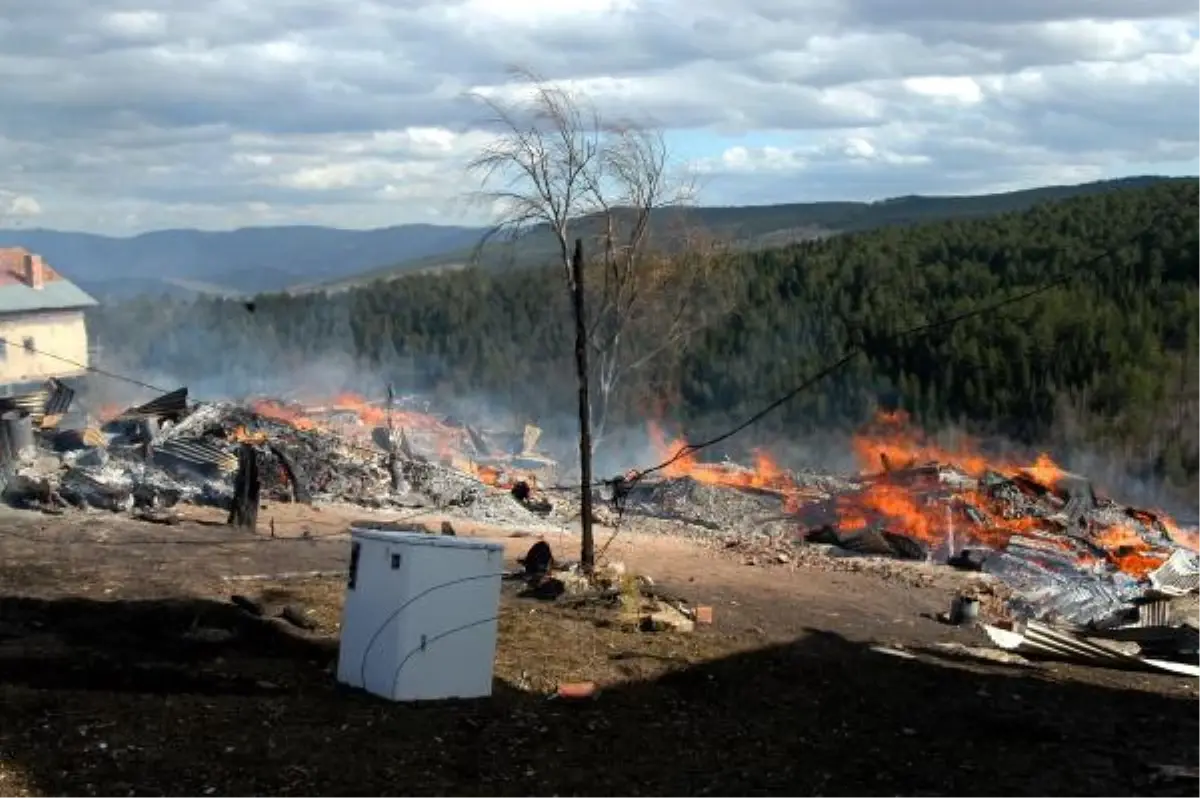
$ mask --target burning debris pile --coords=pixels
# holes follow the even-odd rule
[[[658,425],[651,422],[648,431],[657,456],[665,465],[651,476],[630,480],[621,491],[621,506],[624,511],[645,517],[679,522],[706,530],[730,532],[741,538],[776,538],[795,527],[795,513],[801,507],[854,488],[858,484],[853,478],[809,471],[787,470],[778,465],[764,452],[757,452],[753,467],[732,463],[701,463],[683,440],[670,441]]]
[[[509,520],[530,514],[523,504],[513,500],[511,488],[520,481],[535,484],[553,473],[554,462],[531,451],[537,440],[537,429],[529,426],[522,435],[490,435],[462,423],[403,408],[391,411],[347,394],[324,406],[300,405],[264,399],[242,404],[227,401],[189,405],[185,388],[141,406],[108,415],[100,423],[77,429],[41,429],[41,447],[27,447],[15,461],[4,492],[12,503],[42,508],[91,507],[116,511],[168,507],[184,502],[231,508],[240,447],[253,447],[262,499],[280,502],[344,502],[373,507],[469,507],[485,517]]]
[[[987,460],[969,442],[950,452],[932,445],[908,427],[904,416],[883,416],[856,439],[856,452],[865,465],[878,461],[884,470],[864,480],[861,487],[808,510],[825,514],[818,524],[809,523],[808,538],[843,545],[852,541],[870,548],[869,538],[882,538],[903,556],[926,558],[992,574],[1014,591],[1013,611],[1018,617],[1052,619],[1074,624],[1101,625],[1112,621],[1148,594],[1196,590],[1199,571],[1196,531],[1183,529],[1167,516],[1126,507],[1097,494],[1086,478],[1062,470],[1043,454],[1029,466]]]
[[[618,512],[680,522],[687,527],[826,547],[831,553],[876,555],[984,571],[1009,588],[1013,617],[1096,627],[1124,626],[1161,613],[1154,602],[1197,591],[1200,569],[1197,530],[1183,528],[1164,514],[1127,507],[1098,494],[1086,478],[1062,470],[1045,455],[1028,464],[986,458],[973,443],[948,451],[913,431],[901,415],[883,415],[854,438],[860,473],[850,476],[788,471],[760,453],[753,467],[700,463],[682,441],[669,442],[653,424],[650,429],[664,464],[651,476],[626,482],[610,498]],[[5,413],[0,421],[0,443],[9,463],[5,492],[10,501],[51,510],[75,506],[122,511],[188,502],[232,508],[240,452],[254,451],[257,496],[270,501],[344,502],[373,507],[453,508],[487,521],[528,525],[552,511],[562,520],[574,516],[568,494],[557,495],[552,508],[535,490],[553,479],[556,464],[536,452],[539,431],[533,427],[507,434],[487,433],[452,418],[439,418],[409,405],[389,409],[347,394],[319,407],[271,400],[190,404],[183,389],[79,429],[60,429],[66,410],[61,395],[42,423],[40,448]]]
[[[1185,529],[1164,514],[1127,507],[1098,494],[1086,478],[1062,470],[1043,454],[1030,465],[988,460],[970,443],[951,451],[937,447],[909,427],[903,414],[883,415],[856,436],[854,446],[862,471],[857,477],[840,478],[787,472],[760,454],[755,468],[695,462],[694,455],[680,456],[684,442],[669,443],[656,432],[664,460],[675,458],[661,479],[638,484],[630,494],[626,510],[651,515],[665,513],[704,527],[719,488],[734,488],[745,497],[741,503],[721,502],[733,515],[759,524],[785,516],[803,543],[828,545],[831,551],[935,562],[991,574],[1012,592],[1011,611],[1015,618],[1049,620],[1099,628],[1136,622],[1140,609],[1166,597],[1196,592],[1200,584],[1197,530]]]

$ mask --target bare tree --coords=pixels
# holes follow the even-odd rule
[[[514,70],[515,77],[532,88],[524,101],[506,101],[483,95],[476,96],[492,113],[501,135],[470,162],[469,168],[484,185],[475,198],[494,207],[499,221],[488,237],[517,239],[541,226],[552,234],[570,292],[574,290],[571,265],[574,237],[585,240],[589,347],[596,392],[591,414],[595,446],[601,443],[614,401],[626,376],[651,366],[660,367],[665,354],[680,354],[693,334],[728,311],[727,293],[710,289],[721,276],[723,242],[692,223],[686,208],[694,198],[695,184],[676,175],[662,132],[626,122],[615,124],[603,121],[587,98],[545,81],[527,70]],[[710,285],[702,304],[700,287]]]
[[[624,127],[615,134],[611,148],[605,151],[610,173],[617,176],[608,189],[594,192],[595,203],[600,207],[596,249],[601,255],[592,262],[590,314],[589,340],[595,358],[596,402],[593,417],[596,444],[602,442],[613,402],[625,376],[649,367],[661,368],[666,354],[681,355],[692,335],[728,311],[728,292],[713,289],[723,274],[723,246],[715,237],[690,222],[685,206],[694,195],[691,183],[668,183],[668,151],[659,132]]]
[[[475,198],[490,204],[500,220],[486,238],[501,236],[515,239],[544,224],[554,235],[568,286],[572,286],[572,243],[570,233],[571,223],[598,210],[592,199],[603,169],[604,132],[594,108],[585,110],[567,90],[544,83],[531,72],[514,69],[514,76],[534,86],[531,100],[510,103],[477,92],[474,97],[490,109],[502,134],[468,163],[468,170],[480,178],[483,187]]]
[[[588,380],[596,385],[595,401],[581,398],[581,439],[591,441],[580,454],[585,461],[600,441],[625,376],[659,362],[668,353],[679,353],[691,334],[721,315],[717,304],[698,302],[700,285],[714,277],[721,261],[716,242],[688,225],[685,210],[695,193],[690,182],[674,180],[668,148],[661,133],[635,124],[606,124],[587,99],[518,69],[515,76],[532,88],[525,101],[506,101],[488,96],[477,96],[492,112],[501,135],[468,164],[483,186],[475,197],[497,211],[499,222],[490,235],[518,239],[540,227],[551,233],[575,306],[589,308],[578,333],[591,358],[579,358],[581,397],[588,396]],[[572,269],[577,241],[587,242],[582,269]],[[585,542],[583,561],[590,564],[591,555]]]

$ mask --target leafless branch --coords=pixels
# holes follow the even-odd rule
[[[602,431],[605,417],[625,375],[649,367],[670,352],[681,352],[687,339],[722,314],[719,308],[697,306],[695,299],[705,281],[713,277],[718,248],[687,221],[685,210],[695,195],[695,183],[674,177],[668,145],[661,131],[629,122],[605,123],[587,100],[526,70],[514,70],[514,78],[531,88],[524,101],[503,101],[488,93],[475,96],[491,113],[500,135],[471,161],[468,169],[481,181],[474,197],[498,212],[498,221],[486,241],[502,236],[514,241],[543,228],[552,234],[571,289],[570,261],[575,237],[586,240],[587,334],[598,388],[593,411],[597,431]]]

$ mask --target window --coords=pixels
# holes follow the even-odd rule
[[[7,340],[0,338],[0,361],[6,360],[7,356]]]
[[[33,337],[27,336],[23,340],[23,347],[26,352],[33,353],[35,350],[35,342]]]

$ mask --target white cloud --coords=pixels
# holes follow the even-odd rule
[[[100,20],[100,29],[117,37],[133,40],[142,39],[151,39],[164,35],[167,30],[167,22],[164,16],[156,12],[144,10],[135,11],[119,11],[103,14]]]
[[[1012,0],[998,4],[951,0],[524,0],[425,0],[330,3],[325,0],[158,0],[43,0],[11,4],[0,23],[0,220],[36,216],[40,225],[118,232],[168,226],[218,227],[294,222],[373,226],[419,221],[474,223],[461,197],[473,187],[462,166],[491,136],[483,109],[463,98],[468,89],[514,97],[507,67],[518,64],[587,92],[605,115],[653,121],[686,148],[704,179],[699,201],[714,204],[884,197],[898,194],[981,191],[1150,171],[1197,172],[1200,61],[1194,0]]]
[[[934,101],[942,101],[955,104],[972,105],[981,102],[985,97],[978,81],[969,76],[919,76],[905,79],[901,82],[904,90]]]
[[[32,217],[39,216],[42,212],[41,205],[35,197],[0,191],[0,224],[5,222],[14,223],[20,223]]]

